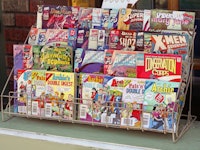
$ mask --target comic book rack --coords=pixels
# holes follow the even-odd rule
[[[13,110],[13,106],[12,103],[14,99],[19,98],[15,96],[17,92],[11,91],[10,90],[8,94],[5,92],[8,86],[8,84],[12,77],[14,71],[13,67],[8,77],[1,94],[1,105],[2,117],[2,121],[6,121],[10,119],[15,116],[18,117],[35,118],[39,119],[54,120],[61,122],[66,122],[84,124],[92,125],[97,126],[102,126],[114,128],[121,128],[129,130],[138,130],[145,131],[160,132],[165,134],[170,133],[168,134],[172,134],[172,139],[174,143],[178,141],[191,126],[194,121],[196,120],[196,116],[191,115],[192,92],[192,84],[193,70],[193,66],[194,44],[194,39],[196,34],[195,29],[194,29],[192,37],[192,41],[189,52],[189,58],[187,61],[187,65],[190,66],[187,75],[182,79],[181,86],[179,89],[179,92],[177,97],[178,111],[179,113],[175,128],[171,131],[166,130],[166,129],[159,131],[160,130],[147,129],[142,127],[142,124],[140,128],[134,128],[127,125],[128,126],[123,126],[115,124],[103,123],[94,122],[93,119],[90,122],[81,120],[77,118],[79,112],[78,112],[76,108],[78,108],[81,103],[79,98],[74,98],[74,102],[70,102],[73,107],[73,114],[71,119],[66,119],[59,117],[55,118],[51,117],[37,116],[26,113],[26,114],[15,113]],[[188,113],[186,114],[182,114],[182,111],[185,105],[186,97],[187,94],[189,94],[189,98],[188,100],[189,104],[188,109]],[[4,103],[4,99],[8,99],[8,102],[5,109],[3,109]],[[186,123],[185,121],[183,125],[181,122],[181,119],[183,117],[187,118],[186,119]],[[77,91],[79,86],[77,82],[76,89]],[[79,74],[75,74],[78,79]],[[87,99],[88,101],[92,101],[91,99]],[[93,103],[92,105],[92,109],[94,107]],[[172,114],[172,120],[174,120],[173,116]],[[179,104],[181,100],[182,104]],[[26,39],[25,44],[27,40],[28,39]],[[138,110],[141,111],[142,113],[142,110]]]

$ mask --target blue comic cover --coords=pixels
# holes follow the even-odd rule
[[[151,129],[161,131],[166,131],[171,132],[176,130],[176,126],[178,111],[178,105],[176,102],[180,84],[179,82],[157,81],[159,80],[147,80],[145,83],[144,101],[143,104],[143,121],[142,119],[143,128],[147,129]]]

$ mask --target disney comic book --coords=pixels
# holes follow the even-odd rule
[[[161,54],[139,53],[141,54],[137,54],[137,61],[136,66],[137,74],[137,78],[154,79],[169,81],[179,82],[181,81],[182,71],[182,57],[181,55],[169,54]]]
[[[37,70],[33,69],[31,73],[31,86],[32,90],[31,88],[32,93],[31,98],[31,107],[32,105],[31,113],[32,115],[44,117],[44,108],[45,104],[46,90],[46,70]]]
[[[111,76],[128,77],[136,77],[136,56],[137,52],[133,51],[129,51],[111,50],[105,50],[104,67],[104,74],[111,75]]]
[[[177,99],[177,94],[179,90],[180,84],[180,82],[159,81],[157,80],[147,80],[145,84],[144,100],[143,105],[143,117],[142,124],[143,128],[155,130],[163,132],[164,130],[170,132],[172,132],[176,130],[176,126],[178,111],[178,105],[176,101]]]
[[[62,118],[68,120],[72,120],[74,116],[73,117],[74,103],[73,105],[75,94],[75,77],[74,73],[70,72],[61,72],[47,71],[46,74],[46,89],[45,106],[45,117],[56,118]]]

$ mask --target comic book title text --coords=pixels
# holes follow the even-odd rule
[[[178,48],[187,47],[188,45],[188,43],[185,35],[152,35],[151,38],[152,42],[155,43],[153,51],[164,50],[174,49]]]
[[[132,81],[130,80],[121,80],[113,79],[111,85],[113,87],[125,87]]]
[[[174,74],[176,74],[176,59],[170,58],[160,58],[162,57],[152,58],[149,57],[145,58],[145,72],[152,71],[152,75],[161,76],[166,76],[170,74],[170,72]]]
[[[174,92],[174,88],[169,86],[171,85],[169,84],[163,84],[163,86],[156,85],[156,84],[155,82],[152,86],[152,87],[151,91],[155,93],[170,93]]]
[[[120,45],[122,45],[124,47],[134,46],[136,43],[136,33],[128,32],[126,32],[122,31],[121,34],[121,38],[119,39],[120,43]]]
[[[115,57],[116,55],[114,62],[113,61],[113,66],[116,66],[114,67],[119,66],[130,66],[135,67],[136,63],[136,60],[135,55],[127,54],[116,54]]]
[[[140,94],[144,94],[144,89],[145,85],[144,82],[140,84],[138,83],[133,83],[129,84],[128,88],[126,89],[126,93],[131,93],[129,94],[133,93]]]
[[[88,78],[83,82],[94,82],[101,83],[102,84],[104,80],[104,77],[102,76],[97,76],[93,75],[95,76],[92,75],[88,76]]]

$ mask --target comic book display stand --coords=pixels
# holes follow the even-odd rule
[[[2,121],[7,121],[13,117],[21,117],[42,119],[51,120],[56,120],[60,122],[66,122],[84,124],[92,125],[97,126],[102,126],[114,128],[120,128],[130,130],[138,130],[145,131],[160,132],[165,134],[170,133],[168,134],[172,134],[172,139],[174,143],[178,141],[191,126],[194,121],[196,120],[196,116],[191,115],[192,107],[191,109],[192,97],[192,84],[193,70],[194,62],[193,64],[194,46],[194,39],[196,34],[195,29],[194,29],[190,46],[189,55],[188,53],[189,58],[187,64],[190,65],[187,75],[186,77],[185,75],[183,80],[182,78],[181,86],[178,93],[177,100],[176,104],[177,103],[184,102],[178,107],[178,111],[179,113],[178,118],[176,122],[176,128],[170,132],[164,129],[165,130],[160,131],[143,128],[143,125],[139,128],[133,128],[127,125],[122,127],[121,125],[105,123],[96,122],[92,120],[91,122],[83,121],[77,118],[79,112],[77,110],[81,103],[80,101],[84,99],[82,98],[74,98],[74,102],[71,102],[71,105],[73,105],[73,115],[72,119],[68,120],[64,119],[60,117],[56,118],[32,115],[27,113],[25,114],[16,113],[13,111],[13,107],[12,103],[14,99],[19,98],[15,96],[17,92],[11,91],[7,94],[5,92],[8,86],[8,84],[12,77],[14,71],[13,67],[8,77],[1,94],[1,105],[2,117]],[[182,111],[185,105],[186,97],[187,94],[189,94],[189,99],[187,99],[187,100],[189,104],[188,109],[188,113],[186,114],[182,114]],[[4,99],[8,99],[8,102],[5,109],[3,109],[4,103],[5,103]],[[181,120],[182,117],[186,118],[186,122],[182,123]],[[75,74],[76,78],[79,78],[79,74]],[[78,83],[76,83],[75,87],[79,87]],[[27,38],[24,44],[26,43],[28,39]],[[92,98],[87,100],[92,101]],[[92,105],[92,109],[94,107],[93,103]],[[76,91],[79,88],[75,88]],[[173,114],[172,117],[173,119]]]

